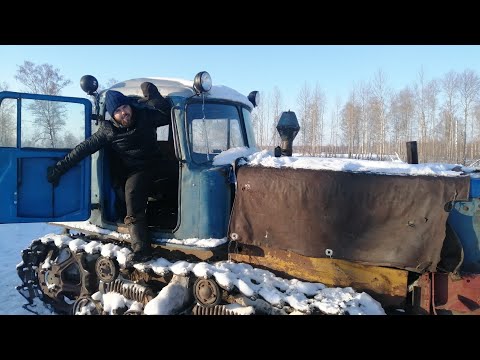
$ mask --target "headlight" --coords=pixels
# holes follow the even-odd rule
[[[199,93],[208,92],[212,87],[212,80],[209,73],[205,71],[202,71],[197,74],[194,79],[194,86],[195,90]]]
[[[93,95],[93,94],[98,88],[98,83],[97,79],[93,76],[89,75],[83,75],[80,81],[80,85],[83,91],[87,93],[89,95]]]

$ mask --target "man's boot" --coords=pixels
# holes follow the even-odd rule
[[[125,217],[125,222],[129,231],[133,253],[132,262],[145,262],[151,259],[152,252],[150,235],[147,224],[145,220],[137,220],[131,217]]]

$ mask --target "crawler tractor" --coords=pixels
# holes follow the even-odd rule
[[[310,314],[328,313],[317,307],[297,307],[291,302],[274,301],[265,291],[257,291],[266,275],[287,281],[347,288],[367,294],[380,303],[386,313],[437,314],[473,314],[480,311],[480,251],[477,220],[480,213],[480,181],[473,172],[461,173],[457,177],[393,175],[340,171],[264,167],[250,164],[246,157],[257,152],[251,114],[260,99],[256,90],[246,96],[226,86],[213,86],[208,72],[199,72],[193,81],[164,78],[139,78],[120,82],[110,88],[136,99],[142,98],[141,82],[152,82],[171,105],[171,124],[157,129],[157,141],[164,157],[157,161],[161,173],[148,199],[147,216],[155,259],[147,263],[129,264],[129,236],[118,210],[122,204],[114,189],[113,169],[116,165],[107,149],[98,151],[67,172],[56,187],[47,181],[46,169],[62,158],[76,145],[96,131],[100,123],[108,120],[104,102],[106,90],[97,92],[98,84],[94,76],[86,75],[81,80],[82,88],[92,99],[0,91],[0,116],[11,116],[16,129],[0,143],[0,223],[48,222],[63,228],[63,233],[36,239],[23,251],[17,271],[22,283],[16,289],[31,303],[36,296],[61,314],[148,313],[149,303],[165,301],[167,293],[177,292],[165,313],[186,314],[238,314],[232,304],[252,309],[246,313],[287,314],[297,310]],[[283,144],[275,153],[278,157],[292,156],[291,142],[300,129],[292,112],[286,112],[279,123]],[[109,311],[101,298],[114,293],[128,299],[124,306]],[[239,156],[224,163],[216,161],[221,154],[235,153]],[[248,271],[251,281],[246,291],[239,274]],[[288,286],[279,280],[275,290],[288,294]],[[304,304],[315,302],[306,290]]]

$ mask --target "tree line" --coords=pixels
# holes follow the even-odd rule
[[[422,66],[413,82],[398,90],[390,88],[386,74],[379,69],[369,81],[353,84],[347,99],[343,102],[338,98],[334,104],[327,104],[327,96],[317,81],[313,86],[305,81],[297,94],[296,108],[292,109],[296,113],[301,129],[294,142],[294,152],[310,156],[347,156],[353,158],[385,158],[397,154],[402,160],[406,160],[406,141],[418,141],[419,162],[443,162],[470,165],[480,158],[480,77],[474,70],[466,69],[461,72],[451,71],[439,78],[428,79]],[[65,126],[65,109],[61,103],[37,101],[28,105],[33,117],[32,121],[36,131],[31,141],[42,144],[46,147],[57,147],[77,141],[70,133],[61,131]],[[281,143],[276,127],[280,115],[285,110],[280,89],[276,85],[270,93],[262,94],[263,102],[251,113],[257,144],[261,149],[272,149]],[[15,78],[23,87],[20,91],[50,95],[60,95],[62,91],[72,81],[65,78],[58,69],[49,64],[38,65],[26,60],[17,70]],[[14,104],[4,103],[0,108],[0,146],[15,146],[16,118]],[[0,84],[0,91],[8,90],[8,84],[4,82]],[[107,83],[107,87],[119,81],[111,78]]]
[[[305,82],[298,93],[295,111],[301,128],[294,142],[294,152],[312,156],[343,156],[366,159],[373,158],[387,159],[392,155],[396,155],[406,162],[406,141],[418,141],[419,162],[438,162],[470,165],[480,158],[480,76],[470,68],[460,72],[451,71],[437,79],[427,79],[422,66],[413,82],[398,91],[389,87],[386,74],[379,69],[370,80],[353,85],[345,102],[339,99],[333,104],[329,104],[331,111],[327,114],[327,97],[318,82],[313,86]],[[257,146],[265,150],[281,144],[274,124],[283,111],[282,94],[276,86],[271,93],[264,96],[265,100],[254,111],[252,116],[256,135]]]

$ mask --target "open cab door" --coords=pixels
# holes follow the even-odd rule
[[[67,172],[60,179],[59,184],[55,186],[47,181],[47,168],[53,165],[84,139],[90,136],[91,130],[92,106],[88,99],[0,91],[0,223],[12,223],[87,220],[90,216],[91,160],[89,156]]]

